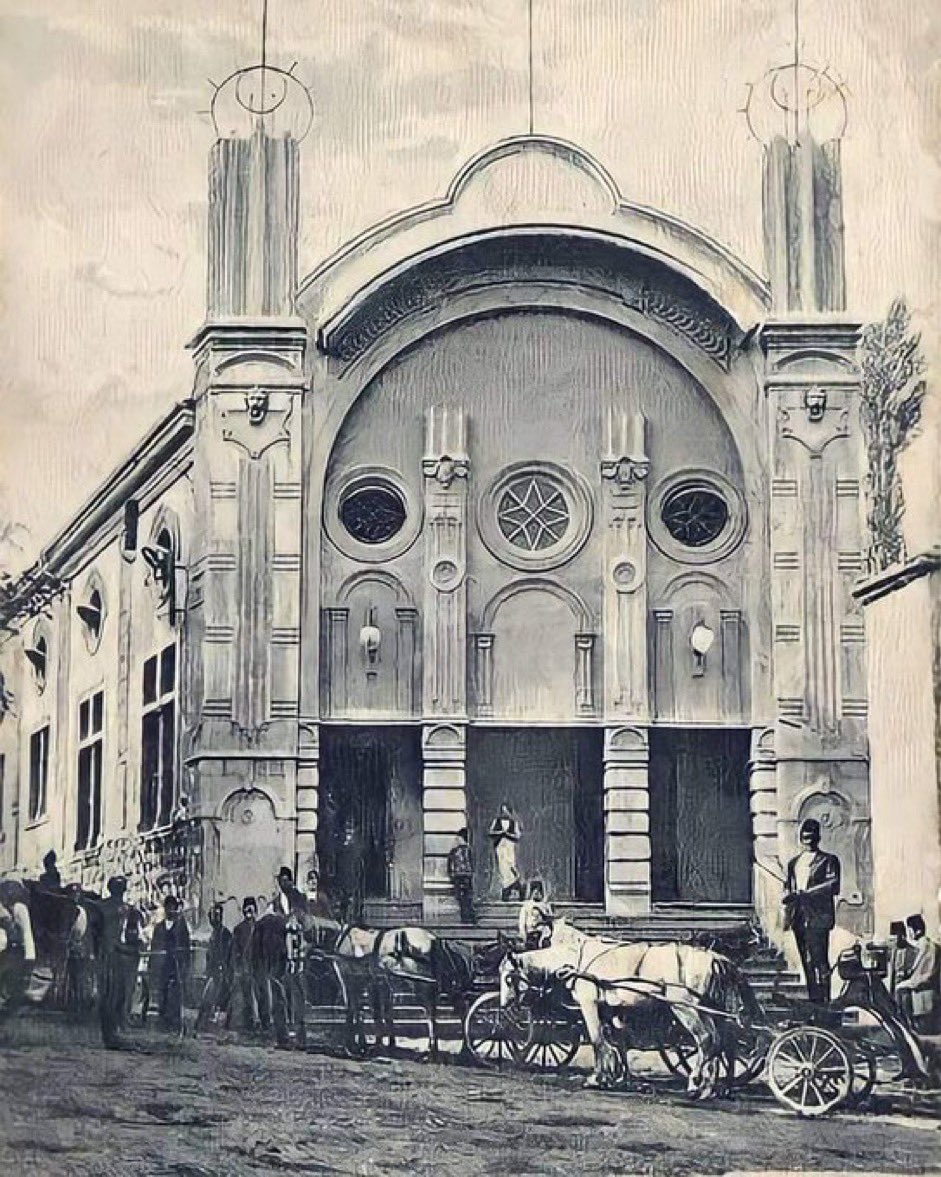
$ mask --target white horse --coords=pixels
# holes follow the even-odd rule
[[[587,935],[564,920],[557,920],[548,948],[507,956],[500,969],[501,1002],[506,1005],[520,985],[520,978],[559,978],[569,986],[582,1015],[594,1055],[594,1069],[585,1086],[606,1087],[618,1081],[618,1050],[604,1039],[603,1020],[607,1017],[618,1030],[658,1005],[661,1022],[663,1007],[684,1027],[698,1047],[689,1076],[688,1092],[701,1100],[715,1094],[720,1057],[729,1049],[720,1019],[709,1014],[704,1006],[735,1016],[758,1014],[758,1004],[745,981],[728,958],[710,950],[679,943],[662,944],[617,942]]]

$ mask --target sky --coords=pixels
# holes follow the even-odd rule
[[[151,424],[192,390],[192,361],[185,347],[204,317],[207,163],[214,130],[205,112],[216,84],[260,55],[261,0],[0,0],[0,214],[0,421],[0,519],[20,522],[19,551],[4,554],[15,567],[34,556]],[[389,214],[441,194],[458,168],[484,146],[527,129],[529,89],[526,0],[269,0],[268,61],[294,69],[311,91],[316,121],[303,145],[301,272],[306,273],[346,240]],[[576,141],[609,168],[627,201],[656,206],[708,232],[761,270],[761,153],[741,113],[749,85],[792,54],[793,0],[533,0],[534,129]],[[935,0],[801,0],[801,56],[827,66],[847,85],[849,120],[843,146],[849,313],[862,320],[880,317],[896,294],[908,297],[932,360],[937,354],[941,132],[941,29]]]

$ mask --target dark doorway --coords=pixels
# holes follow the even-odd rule
[[[751,896],[752,833],[747,778],[749,732],[738,730],[653,728],[650,733],[650,814],[652,853],[652,897],[654,902],[750,903]]]
[[[467,766],[467,792],[470,823],[476,862],[475,889],[484,898],[500,897],[500,886],[494,853],[486,832],[504,800],[511,804],[523,828],[516,860],[524,881],[538,876],[547,883],[552,898],[599,902],[603,899],[604,854],[603,773],[603,733],[598,729],[506,728],[471,728],[468,733]]]
[[[420,740],[418,728],[337,726],[321,727],[318,852],[324,885],[331,896],[347,905],[350,916],[360,917],[365,899],[420,899],[421,892],[422,857]]]

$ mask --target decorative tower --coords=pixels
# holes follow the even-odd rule
[[[210,156],[208,319],[191,344],[196,366],[196,431],[194,465],[197,516],[188,617],[184,757],[193,811],[211,830],[215,857],[207,856],[204,900],[269,888],[280,864],[303,865],[312,854],[316,823],[316,748],[301,747],[298,724],[300,595],[302,424],[306,330],[293,311],[297,275],[298,145],[313,121],[310,96],[293,74],[268,65],[263,51],[261,64],[235,73],[216,89],[211,108],[217,137]]]
[[[773,69],[751,93],[746,111],[750,129],[764,146],[763,223],[766,267],[770,280],[774,313],[845,311],[846,304],[840,142],[846,123],[846,105],[842,87],[828,72],[801,63],[796,52],[794,63]]]
[[[838,853],[844,868],[838,920],[853,931],[868,931],[871,911],[864,629],[851,590],[862,566],[861,487],[863,457],[859,421],[858,325],[846,318],[839,143],[847,115],[842,89],[827,72],[802,63],[796,50],[793,62],[773,70],[751,94],[746,112],[751,129],[763,143],[765,157],[764,224],[774,317],[762,328],[770,451],[771,566],[776,724],[755,736],[751,786],[756,838],[755,897],[773,931],[778,912],[782,864],[795,851],[799,822],[812,815],[821,821],[826,849]]]

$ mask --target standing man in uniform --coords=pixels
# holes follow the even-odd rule
[[[235,987],[240,996],[242,1012],[242,1028],[252,1033],[256,1028],[256,976],[253,944],[256,926],[257,902],[253,896],[245,896],[242,905],[242,919],[233,929],[232,951],[235,979]]]
[[[190,958],[190,941],[189,930],[181,913],[179,899],[169,894],[164,900],[164,919],[156,923],[151,948],[151,974],[157,999],[160,1023],[165,1029],[182,1033],[183,1027],[182,1015]]]
[[[473,898],[473,856],[469,845],[467,828],[462,828],[457,833],[454,844],[448,854],[447,865],[448,874],[459,908],[462,923],[474,925],[477,921]]]
[[[217,903],[209,911],[209,921],[211,929],[206,958],[206,980],[194,1028],[198,1033],[214,1016],[217,1010],[226,1012],[227,1018],[231,1017],[232,986],[233,934],[225,926],[223,907]]]
[[[127,920],[127,906],[125,899],[127,880],[121,875],[108,878],[107,885],[108,896],[101,900],[86,900],[96,917],[97,942],[96,946],[99,1018],[103,1043],[107,1049],[120,1049],[123,1045],[119,1032],[124,1022],[127,1005],[126,988],[128,973],[125,960],[124,939]]]
[[[802,963],[809,1000],[818,1004],[828,1004],[830,994],[829,935],[835,924],[835,900],[840,891],[841,871],[839,859],[834,855],[820,850],[820,823],[814,819],[806,819],[800,827],[799,838],[802,850],[788,862],[783,901],[785,908],[785,928],[793,931]]]

